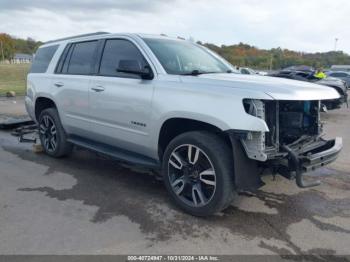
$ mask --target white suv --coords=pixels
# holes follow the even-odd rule
[[[38,49],[28,79],[26,105],[29,115],[38,123],[41,142],[47,154],[54,157],[66,156],[75,145],[98,151],[119,160],[152,168],[161,174],[172,199],[182,208],[193,215],[204,216],[213,214],[229,206],[236,190],[254,190],[261,186],[260,173],[261,168],[268,168],[290,179],[295,178],[299,187],[315,186],[318,182],[307,184],[302,179],[303,173],[334,161],[342,147],[341,139],[325,140],[321,138],[320,105],[321,100],[338,98],[338,94],[334,89],[309,83],[252,75],[238,74],[233,67],[221,57],[202,46],[184,40],[152,35],[96,33],[57,40],[46,43]]]

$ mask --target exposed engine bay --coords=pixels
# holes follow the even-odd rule
[[[262,161],[275,158],[280,156],[280,145],[289,145],[302,140],[312,140],[321,134],[320,109],[320,101],[272,101],[250,100],[244,100],[244,106],[247,113],[260,118],[265,121],[270,131],[266,133],[260,132],[253,132],[248,135],[247,139],[242,140],[243,144],[248,154],[252,154],[250,158]]]
[[[300,137],[305,135],[314,136],[320,134],[320,120],[319,109],[320,111],[319,101],[270,101],[265,104],[265,120],[270,130],[274,130],[274,132],[267,136],[266,145],[269,146],[273,146],[274,142],[281,145],[284,144],[290,144],[299,139]],[[278,142],[276,139],[278,137]]]

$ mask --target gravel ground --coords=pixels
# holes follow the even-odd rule
[[[350,109],[340,109],[328,113],[322,116],[329,122],[325,127],[327,137],[343,136],[344,148],[337,161],[326,168],[317,171],[311,175],[323,181],[322,186],[310,189],[298,189],[294,182],[277,176],[275,181],[270,175],[264,177],[266,185],[255,194],[240,194],[226,211],[210,218],[200,219],[185,214],[171,203],[163,185],[145,171],[126,166],[84,150],[75,150],[70,157],[62,159],[53,159],[43,154],[37,154],[33,152],[30,144],[20,144],[8,132],[0,131],[0,254],[181,254],[319,254],[349,254],[350,240]],[[21,99],[0,102],[0,112],[5,115],[5,110],[21,115],[24,111]],[[323,260],[322,256],[318,256],[316,260]]]

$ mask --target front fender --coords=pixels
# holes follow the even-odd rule
[[[252,116],[248,114],[243,110],[241,112],[237,112],[237,114],[226,113],[224,112],[215,112],[215,111],[204,113],[195,112],[187,111],[171,111],[164,115],[157,121],[157,125],[156,130],[160,130],[163,123],[170,119],[175,118],[181,118],[203,122],[214,126],[223,131],[232,130],[240,130],[255,131],[268,132],[269,129],[265,121],[259,118]]]

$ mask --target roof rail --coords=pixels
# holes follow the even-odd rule
[[[94,32],[96,33],[91,33],[78,35],[62,38],[48,41],[43,44],[45,44],[52,43],[60,41],[72,39],[91,36],[97,35],[110,34],[109,32]]]

